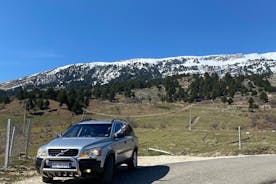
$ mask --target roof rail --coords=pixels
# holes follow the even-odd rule
[[[86,118],[81,120],[78,122],[83,122],[92,120],[96,120],[92,118]]]
[[[116,118],[112,120],[112,122],[117,120],[120,121],[124,122],[125,123],[130,123],[128,121],[123,119],[117,118]]]

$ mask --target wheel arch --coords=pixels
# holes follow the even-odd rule
[[[115,163],[116,162],[115,153],[113,150],[109,150],[111,151],[108,151],[105,157],[103,165],[104,167],[104,164],[108,157],[109,159],[110,155],[113,159]]]

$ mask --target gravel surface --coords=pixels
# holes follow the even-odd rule
[[[199,184],[211,184],[216,183],[223,184],[229,183],[233,184],[237,183],[250,184],[269,184],[276,183],[276,155],[262,155],[258,156],[248,156],[226,157],[200,157],[178,156],[149,156],[139,157],[139,168],[134,171],[128,171],[124,166],[119,168],[116,173],[113,183],[117,184],[138,183],[163,183],[188,184],[192,183]],[[42,184],[40,176],[35,176],[21,181],[16,182],[16,184]],[[95,181],[87,180],[58,180],[56,183],[70,184],[77,183],[83,184],[88,183],[99,183],[95,178]]]

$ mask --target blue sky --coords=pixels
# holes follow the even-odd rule
[[[23,0],[0,0],[0,81],[6,81],[72,63],[99,61],[113,61],[141,57],[164,57],[186,55],[205,55],[209,54],[267,52],[276,51],[276,0],[270,0],[139,0]]]

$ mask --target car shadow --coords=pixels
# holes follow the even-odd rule
[[[160,180],[167,175],[170,169],[169,167],[164,165],[159,165],[161,166],[152,166],[140,167],[135,170],[130,171],[126,168],[128,167],[119,167],[117,171],[113,181],[114,184],[128,184],[130,183],[135,184],[142,183],[147,184]]]
[[[126,166],[122,166],[116,169],[116,172],[113,179],[113,184],[130,184],[128,183],[137,184],[149,184],[154,182],[155,181],[163,181],[162,178],[166,176],[170,169],[169,167],[164,165],[159,165],[161,166],[147,166],[139,167],[135,170],[129,171]],[[100,183],[100,179],[98,178],[90,178],[88,179],[72,179],[63,181],[61,180],[57,180],[53,183],[58,184],[83,184]]]

